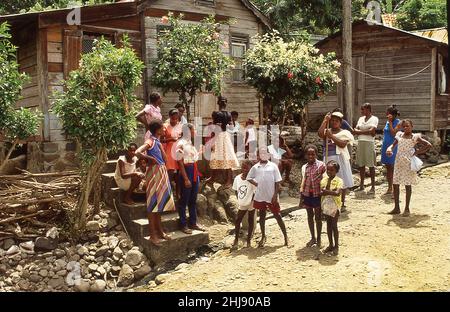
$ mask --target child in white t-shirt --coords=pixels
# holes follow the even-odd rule
[[[251,247],[251,240],[254,229],[255,211],[253,207],[253,198],[257,187],[245,179],[247,179],[247,175],[251,168],[252,168],[253,164],[250,160],[245,160],[241,165],[242,173],[234,178],[233,188],[236,192],[237,200],[238,198],[239,209],[238,214],[235,225],[235,240],[233,245],[233,249],[236,249],[238,246],[238,240],[240,231],[241,223],[248,210],[248,226],[247,247]]]

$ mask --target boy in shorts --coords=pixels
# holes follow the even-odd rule
[[[266,146],[265,146],[258,149],[258,163],[252,167],[247,176],[247,180],[255,186],[257,187],[254,199],[253,207],[259,211],[259,219],[262,236],[261,240],[257,246],[261,248],[266,244],[265,226],[266,212],[268,208],[271,211],[279,226],[283,234],[285,242],[285,246],[289,245],[285,224],[280,214],[280,208],[278,196],[282,179],[278,166],[269,160],[271,156]]]
[[[254,228],[255,212],[253,205],[253,198],[256,190],[256,186],[247,180],[247,176],[254,163],[249,160],[244,160],[241,165],[242,173],[234,178],[233,188],[236,192],[236,196],[238,200],[239,208],[238,214],[235,225],[235,238],[232,249],[236,249],[238,246],[238,240],[240,232],[241,223],[248,210],[248,224],[247,247],[251,247],[251,240]]]

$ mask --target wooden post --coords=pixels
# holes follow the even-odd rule
[[[342,0],[343,10],[343,17],[342,40],[343,62],[343,89],[344,87],[343,106],[344,112],[349,123],[353,126],[353,103],[352,80],[352,31],[351,0]]]

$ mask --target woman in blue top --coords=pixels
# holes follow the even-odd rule
[[[381,162],[386,166],[387,171],[388,189],[386,194],[393,194],[393,176],[394,170],[395,156],[397,151],[397,147],[394,148],[393,153],[393,157],[388,157],[386,153],[388,147],[394,142],[396,133],[400,130],[401,126],[401,121],[397,117],[401,115],[395,105],[389,106],[386,112],[387,120],[384,130],[383,142],[381,154],[382,154]]]

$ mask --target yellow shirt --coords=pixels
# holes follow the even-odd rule
[[[331,191],[335,191],[339,189],[342,189],[344,185],[342,179],[337,176],[335,176],[331,182],[330,185],[330,189]],[[321,189],[325,189],[328,183],[328,177],[325,173],[323,180],[322,178],[320,185]],[[339,210],[342,205],[341,197],[340,195],[338,196],[332,196],[334,200],[339,208]],[[332,195],[328,195],[326,196],[322,196],[322,200],[323,202],[324,198]]]

